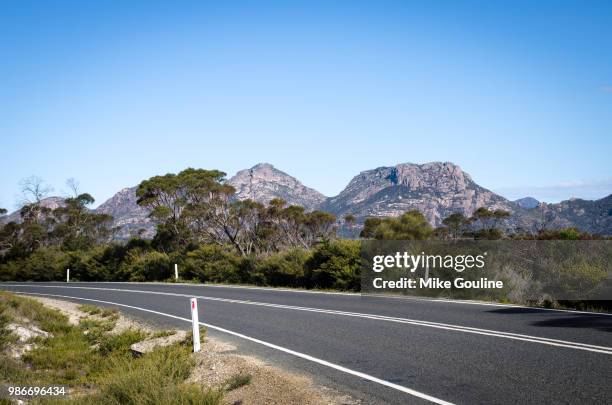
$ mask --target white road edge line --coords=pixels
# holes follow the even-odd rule
[[[258,339],[233,331],[203,322],[198,322],[202,326],[256,343],[260,344],[265,346],[333,369],[379,384],[440,405],[453,405],[453,403],[446,401],[409,388],[383,380],[365,373],[350,369],[340,365],[280,346]],[[48,294],[13,291],[16,293],[30,295],[35,295],[65,298],[95,302],[129,308],[152,313],[192,323],[190,319],[144,308],[114,302],[92,299],[54,294]]]
[[[369,297],[388,299],[398,299],[412,301],[422,301],[440,303],[456,304],[490,306],[508,308],[522,308],[545,312],[561,312],[581,314],[612,316],[612,313],[604,312],[581,311],[579,310],[535,307],[516,304],[510,304],[462,299],[433,298],[410,296],[404,296],[384,294],[357,293],[351,292],[329,291],[306,290],[277,287],[246,286],[231,284],[206,284],[184,283],[150,282],[122,282],[102,281],[100,282],[92,282],[90,283],[111,284],[136,284],[166,286],[177,286],[175,285],[205,288],[219,288],[260,290],[278,292],[284,292],[310,294],[337,295],[356,298]],[[73,282],[76,283],[89,283],[87,282]]]
[[[342,311],[277,304],[212,297],[200,296],[195,295],[197,298],[205,300],[250,305],[328,314],[400,323],[475,334],[535,343],[605,354],[612,355],[612,347],[600,346],[582,343],[529,335],[485,329],[427,321],[371,314],[348,312]],[[154,291],[138,290],[115,288],[64,286],[20,285],[7,285],[5,286],[18,287],[51,288],[64,288],[109,291],[171,296],[184,297],[193,297],[194,295]]]

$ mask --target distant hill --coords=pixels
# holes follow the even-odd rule
[[[128,239],[132,236],[140,235],[144,238],[152,238],[155,234],[155,224],[149,216],[149,210],[136,204],[137,199],[136,192],[137,187],[125,188],[121,190],[112,197],[99,206],[95,211],[99,213],[107,214],[113,216],[113,222],[112,226],[119,229],[115,237],[118,239]]]
[[[269,163],[260,163],[249,169],[239,171],[236,175],[229,179],[228,184],[232,185],[236,190],[236,197],[239,199],[249,199],[266,204],[271,200],[275,198],[281,198],[291,205],[299,205],[309,209],[314,209],[324,202],[326,198],[324,195],[313,189],[305,186],[299,181],[293,177],[277,169]]]
[[[359,232],[360,224],[368,217],[397,216],[408,210],[416,209],[422,212],[433,226],[439,226],[443,218],[455,212],[469,216],[479,207],[509,210],[512,214],[506,224],[508,228],[531,232],[544,227],[551,229],[572,226],[584,231],[612,236],[612,195],[596,201],[574,199],[554,204],[541,203],[530,197],[511,201],[480,186],[458,166],[449,162],[433,162],[424,164],[406,163],[363,171],[353,178],[344,190],[334,197],[327,197],[267,163],[262,163],[241,171],[227,181],[236,188],[236,197],[240,199],[251,199],[267,204],[272,198],[281,198],[292,204],[302,205],[310,210],[319,209],[331,212],[339,218],[350,213],[356,217],[356,224],[349,231],[340,229],[344,235],[354,235]],[[140,234],[147,239],[155,235],[155,223],[148,217],[149,211],[136,204],[136,187],[122,189],[94,211],[114,216],[113,226],[119,228],[117,239],[124,239]],[[61,205],[62,198],[50,197],[42,202],[52,208]],[[0,223],[19,219],[19,212],[0,218]]]
[[[41,206],[52,210],[64,205],[63,204],[64,198],[56,196],[53,196],[42,199],[40,202]],[[0,223],[17,222],[21,222],[20,209],[12,212],[7,215],[0,217]]]
[[[525,198],[518,199],[513,202],[522,208],[529,209],[535,208],[539,206],[540,202],[536,199],[532,197],[523,197]]]
[[[549,226],[553,228],[566,227],[573,227],[593,233],[604,235],[612,235],[612,194],[604,198],[597,200],[570,199],[556,204],[544,204],[542,209],[549,222]]]
[[[397,216],[408,210],[416,209],[423,213],[432,225],[438,226],[445,217],[455,212],[461,212],[468,217],[476,209],[483,206],[495,209],[513,210],[512,204],[504,198],[476,184],[469,175],[461,170],[459,166],[449,162],[434,162],[423,164],[404,163],[391,167],[382,167],[362,172],[353,178],[344,190],[337,196],[328,199],[322,204],[321,208],[339,216],[353,214],[359,221],[369,217]]]

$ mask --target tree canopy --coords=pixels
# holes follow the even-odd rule
[[[335,217],[328,213],[320,211],[307,212],[302,206],[290,205],[280,199],[273,199],[267,206],[251,200],[238,200],[234,198],[235,189],[225,182],[225,173],[215,170],[194,169],[190,168],[176,174],[167,174],[163,176],[156,176],[142,182],[137,189],[138,204],[151,209],[151,215],[158,223],[158,232],[154,242],[163,249],[168,250],[194,243],[208,243],[233,246],[240,255],[245,256],[255,253],[278,251],[287,247],[300,247],[307,248],[319,242],[330,239],[335,233]]]
[[[385,240],[422,240],[429,239],[433,233],[433,229],[423,214],[416,210],[411,210],[398,217],[374,218],[367,218],[360,236],[364,238],[380,239]]]

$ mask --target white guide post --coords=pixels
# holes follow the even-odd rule
[[[178,280],[178,264],[175,263],[174,267],[175,273],[175,280]]]
[[[193,342],[194,352],[198,352],[201,350],[200,343],[199,326],[197,298],[191,298],[190,301],[191,306],[192,326]]]
[[[70,269],[67,269],[66,276],[66,282],[69,282],[70,280]]]

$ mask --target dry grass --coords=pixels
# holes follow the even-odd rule
[[[236,404],[274,404],[283,405],[293,403],[308,405],[339,404],[358,404],[353,398],[314,384],[312,380],[272,367],[255,358],[235,354],[235,347],[219,340],[207,338],[202,351],[196,354],[191,353],[192,342],[190,332],[183,342],[134,358],[129,348],[132,342],[145,336],[149,339],[172,335],[175,331],[157,331],[113,311],[102,316],[103,309],[90,306],[81,307],[71,302],[35,297],[40,301],[69,315],[69,334],[55,336],[42,346],[51,345],[60,352],[56,359],[49,359],[53,352],[41,347],[31,352],[31,363],[26,364],[9,359],[0,358],[0,385],[3,381],[36,383],[35,377],[50,384],[65,381],[72,387],[70,399],[62,402],[84,404]],[[44,361],[55,363],[54,369],[44,369]],[[203,340],[206,331],[202,329],[200,335]],[[67,326],[55,325],[56,330]],[[84,359],[71,362],[69,358]],[[72,351],[67,350],[67,345],[72,345]]]
[[[111,334],[119,315],[113,310],[100,309],[90,306],[81,309],[91,316],[81,318],[78,325],[71,325],[66,317],[59,312],[45,307],[37,301],[0,292],[0,307],[7,322],[0,323],[1,331],[10,320],[34,324],[53,335],[47,338],[36,338],[34,349],[28,352],[19,360],[11,358],[6,352],[0,352],[0,383],[27,385],[42,385],[65,384],[71,387],[72,396],[59,402],[85,404],[197,404],[214,405],[220,403],[223,394],[220,390],[204,389],[196,384],[186,382],[195,364],[188,347],[178,344],[158,349],[137,358],[130,352],[130,345],[147,337],[148,333],[134,329],[128,329],[116,334]]]

